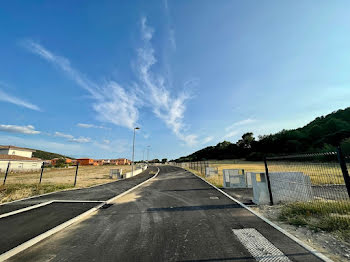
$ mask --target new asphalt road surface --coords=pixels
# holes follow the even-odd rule
[[[99,210],[79,222],[72,225],[10,258],[9,261],[311,261],[322,261],[307,250],[286,236],[191,173],[177,167],[167,166],[161,166],[158,176],[113,202],[111,206]]]
[[[131,178],[93,187],[81,189],[63,191],[51,194],[36,197],[6,204],[0,206],[0,230],[1,234],[0,241],[0,255],[63,223],[87,211],[92,208],[104,204],[102,203],[128,190],[154,176],[158,170],[156,167],[149,167],[147,170],[136,176]],[[47,203],[46,205],[13,215],[5,216],[11,212],[21,211],[26,208]]]

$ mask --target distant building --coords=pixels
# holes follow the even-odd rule
[[[103,159],[103,164],[110,164],[110,159]]]
[[[0,145],[0,154],[3,155],[14,155],[21,156],[29,158],[32,158],[32,153],[37,151],[27,148],[23,148],[9,145],[7,146]]]
[[[99,165],[104,165],[104,160],[102,159],[98,159],[100,160],[95,160],[93,161]]]
[[[131,161],[125,158],[122,158],[118,159],[111,159],[110,162],[111,165],[130,165],[131,163]]]
[[[10,166],[9,170],[17,172],[26,171],[33,171],[40,170],[43,163],[42,159],[32,157],[32,153],[36,151],[35,150],[8,145],[4,146],[0,144],[0,172],[5,172],[9,162]]]
[[[80,165],[94,165],[94,159],[86,158],[79,158],[81,159],[77,159],[77,161],[79,164]]]
[[[55,166],[58,160],[62,158],[55,158],[51,160],[51,164],[54,166]],[[72,160],[68,158],[63,158],[65,159],[65,163],[68,164],[72,163]]]

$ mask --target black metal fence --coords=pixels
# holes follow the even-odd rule
[[[303,218],[310,215],[310,220],[314,219],[313,214],[325,218],[322,223],[329,224],[336,223],[336,227],[339,225],[350,229],[350,179],[348,170],[350,166],[350,155],[343,153],[339,147],[337,151],[333,152],[284,156],[266,158],[264,162],[256,163],[229,161],[202,161],[196,162],[176,163],[177,166],[197,171],[200,175],[205,176],[207,167],[217,168],[219,171],[217,175],[217,181],[222,184],[223,169],[230,168],[244,170],[245,175],[251,172],[256,173],[264,173],[268,190],[268,196],[270,204],[289,203],[295,203],[300,209],[300,214]]]
[[[295,194],[287,194],[291,198],[296,197],[290,201],[298,201],[303,198],[300,196],[305,196],[305,201],[349,201],[350,190],[347,186],[349,179],[346,160],[350,157],[345,157],[340,150],[337,152],[333,152],[314,154],[307,154],[268,158],[266,160],[267,171],[266,169],[267,176],[271,182],[271,189],[277,199],[271,199],[271,203],[278,202],[279,197],[283,199],[283,194],[293,190]]]

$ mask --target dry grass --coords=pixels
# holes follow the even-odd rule
[[[9,184],[11,185],[0,186],[0,203],[3,203],[15,200],[26,198],[32,196],[39,195],[52,192],[64,190],[68,189],[73,188],[73,185],[67,184],[49,184],[41,185],[35,184],[37,185],[29,184]]]
[[[319,202],[300,202],[283,205],[279,219],[293,225],[298,226],[306,226],[316,231],[322,230],[330,232],[335,232],[339,236],[349,243],[350,229],[350,205],[349,201],[331,201],[323,202],[317,201]]]
[[[310,176],[311,181],[314,185],[331,184],[344,184],[342,172],[338,163],[321,163],[299,162],[281,162],[277,163],[273,162],[268,165],[270,172],[301,172],[309,176]],[[218,168],[218,176],[210,178],[211,181],[217,185],[222,186],[223,180],[223,169],[243,169],[247,172],[265,172],[264,162],[254,162],[239,160],[224,160],[222,161],[210,161],[208,166]],[[204,167],[203,172],[204,174]]]
[[[6,186],[0,185],[0,203],[11,201],[35,195],[67,189],[72,188],[74,183],[75,171],[75,167],[71,168],[50,168],[44,169],[41,186],[38,186],[40,176],[40,172],[20,173],[9,173],[6,182]],[[116,181],[109,178],[110,169],[115,169],[119,168],[123,169],[123,173],[131,171],[131,166],[112,166],[106,165],[104,166],[79,166],[76,188],[82,188],[114,181]],[[2,180],[4,176],[2,172],[1,176]]]

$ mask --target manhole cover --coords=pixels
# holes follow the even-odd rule
[[[215,200],[219,199],[219,197],[215,196],[211,196],[210,199]]]

